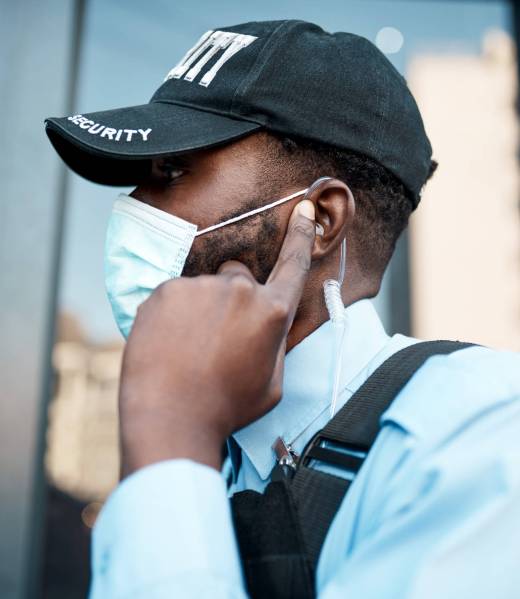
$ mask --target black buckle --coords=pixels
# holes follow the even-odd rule
[[[345,469],[356,474],[361,467],[368,453],[365,448],[351,445],[329,438],[320,430],[312,437],[305,447],[297,463],[297,467],[308,467],[309,461],[314,460]],[[322,442],[327,442],[332,443],[338,446],[338,451],[330,447],[321,447]]]

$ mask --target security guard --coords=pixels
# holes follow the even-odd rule
[[[120,389],[122,482],[106,503],[94,530],[92,599],[124,597],[353,597],[357,598],[518,597],[520,592],[520,356],[452,342],[421,343],[404,335],[387,336],[371,304],[399,236],[420,199],[422,188],[436,167],[417,106],[402,76],[368,40],[350,33],[330,34],[303,21],[252,22],[206,32],[170,71],[148,105],[46,120],[48,137],[65,162],[80,175],[101,184],[138,186],[116,200],[106,236],[106,285],[116,321],[127,340]]]

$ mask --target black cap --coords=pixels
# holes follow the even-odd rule
[[[431,148],[418,108],[405,80],[377,47],[364,37],[344,32],[331,34],[308,22],[293,20],[245,23],[206,32],[169,73],[148,104],[46,120],[46,131],[57,152],[74,171],[91,181],[112,185],[133,185],[150,165],[150,158],[210,147],[234,140],[261,129],[321,142],[340,148],[356,151],[376,160],[403,182],[418,203],[421,189],[430,171]]]

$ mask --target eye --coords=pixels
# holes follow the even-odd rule
[[[176,179],[182,176],[185,172],[185,170],[172,168],[172,169],[167,171],[167,175],[169,180],[171,181]]]
[[[186,169],[183,164],[181,164],[179,160],[169,159],[164,159],[159,162],[158,166],[158,170],[162,178],[166,179],[168,183],[173,183],[185,174],[186,174]]]

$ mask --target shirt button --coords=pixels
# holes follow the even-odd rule
[[[99,562],[98,570],[100,574],[104,576],[107,573],[109,565],[110,559],[110,550],[109,548],[105,548],[102,553]]]

